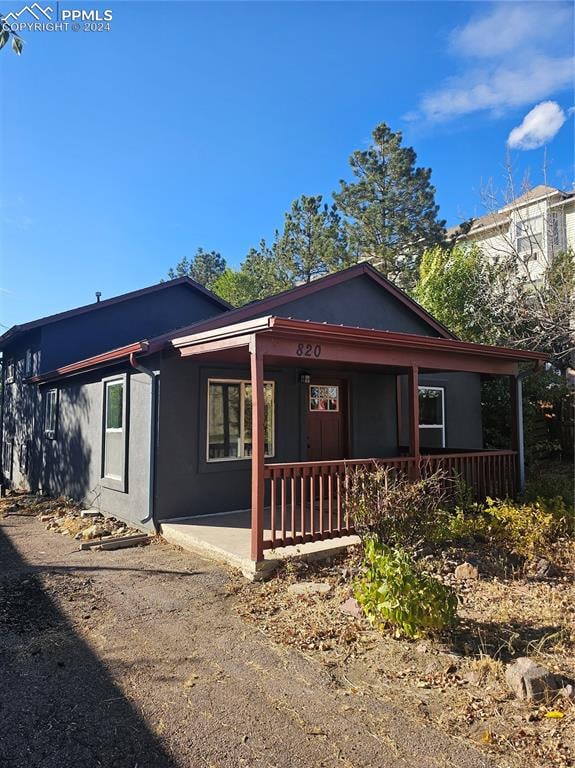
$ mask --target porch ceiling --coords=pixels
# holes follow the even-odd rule
[[[268,316],[254,320],[183,337],[172,341],[172,346],[181,357],[203,355],[213,360],[248,362],[249,351],[255,349],[265,358],[266,364],[290,364],[306,368],[355,366],[403,369],[416,365],[423,371],[461,371],[491,374],[516,374],[519,361],[532,362],[539,365],[548,358],[541,353],[462,342],[457,340],[342,326]]]

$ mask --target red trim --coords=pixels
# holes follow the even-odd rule
[[[130,359],[131,355],[149,351],[149,346],[146,341],[142,341],[83,360],[62,367],[49,372],[31,377],[26,380],[29,383],[42,383],[66,376],[82,373],[103,366]]]
[[[185,285],[198,291],[210,298],[224,310],[229,310],[231,305],[189,277],[182,277],[113,297],[109,299],[72,309],[20,325],[13,326],[0,337],[0,345],[23,333],[39,327],[110,306],[168,288],[179,285]]]
[[[441,339],[413,334],[332,325],[321,323],[276,317],[270,317],[269,322],[269,328],[275,331],[302,334],[314,333],[328,339],[351,341],[355,343],[362,342],[383,342],[387,346],[461,352],[521,361],[531,360],[536,361],[547,361],[550,357],[543,353],[525,350],[493,346],[461,341],[454,339]]]

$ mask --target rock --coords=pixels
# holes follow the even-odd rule
[[[545,558],[541,558],[536,562],[535,567],[535,571],[534,576],[536,579],[555,578],[559,573],[558,568],[551,562]]]
[[[44,523],[52,521],[53,517],[54,516],[50,514],[40,515],[40,522]]]
[[[101,517],[101,514],[99,510],[95,509],[85,509],[87,510],[82,510],[80,513],[81,518]]]
[[[568,699],[573,702],[575,702],[575,687],[571,684],[566,684],[559,692],[562,696]]]
[[[557,692],[558,687],[557,680],[547,668],[537,664],[528,657],[520,657],[507,666],[505,673],[506,680],[513,693],[520,699],[536,702],[541,702],[553,698]]]
[[[95,524],[90,526],[82,531],[82,538],[86,540],[103,537],[110,534],[110,532],[104,525]]]
[[[288,593],[296,595],[325,594],[331,590],[331,585],[319,582],[298,582],[288,587]]]
[[[479,571],[478,567],[468,562],[466,562],[457,566],[454,573],[456,580],[477,580],[479,577]]]
[[[361,618],[363,614],[361,609],[356,599],[354,598],[350,598],[340,605],[340,610],[344,613],[348,614],[356,618]]]

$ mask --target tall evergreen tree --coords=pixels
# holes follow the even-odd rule
[[[195,255],[191,260],[186,257],[182,258],[175,267],[169,269],[168,274],[170,279],[186,276],[190,277],[211,291],[217,279],[223,274],[226,269],[226,262],[219,252],[213,250],[208,252],[204,251],[200,246]]]
[[[417,156],[413,148],[402,146],[402,134],[392,130],[383,122],[372,131],[373,142],[366,150],[353,152],[349,162],[357,181],[349,182],[341,179],[339,192],[333,194],[336,204],[346,217],[350,246],[357,260],[369,258],[384,275],[406,287],[414,286],[419,258],[425,249],[441,242],[444,234],[444,221],[438,220],[438,207],[435,202],[435,188],[430,184],[431,169],[416,167]]]
[[[216,293],[234,306],[241,306],[252,301],[258,300],[277,293],[288,288],[292,285],[287,275],[282,271],[275,254],[275,248],[271,246],[271,249],[262,238],[258,248],[251,248],[238,270],[227,269],[215,282],[213,288]]]
[[[302,282],[309,282],[314,278],[337,270],[347,265],[348,259],[346,237],[337,208],[322,203],[322,196],[303,196],[293,202],[290,211],[285,214],[284,227],[281,234],[276,232],[276,240],[274,247],[278,271],[292,284],[298,284]]]

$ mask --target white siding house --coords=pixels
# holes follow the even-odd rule
[[[487,257],[494,260],[506,255],[514,255],[533,280],[539,280],[543,277],[546,267],[551,264],[555,254],[570,249],[575,251],[575,192],[567,192],[545,185],[539,185],[497,211],[474,220],[468,231],[464,232],[458,226],[449,230],[448,235],[460,242],[473,242],[480,246]]]

